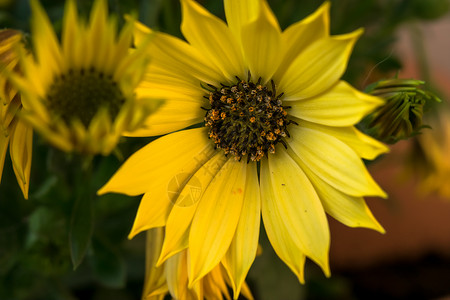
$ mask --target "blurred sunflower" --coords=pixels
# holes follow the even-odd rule
[[[430,113],[427,119],[427,123],[433,129],[423,130],[421,134],[417,136],[413,143],[413,149],[409,158],[407,173],[418,175],[419,179],[419,191],[424,194],[436,193],[443,197],[450,198],[450,159],[449,155],[450,151],[450,105],[446,102],[444,102],[435,108],[435,111]]]
[[[148,129],[136,131],[132,135],[149,136],[176,132],[157,139],[131,156],[98,193],[117,192],[133,195],[145,193],[140,205],[130,237],[150,228],[165,226],[165,237],[158,265],[187,248],[189,259],[188,276],[190,288],[221,263],[229,275],[236,298],[257,252],[261,213],[269,240],[278,255],[303,282],[305,257],[311,258],[329,275],[328,257],[330,237],[326,213],[349,226],[370,228],[384,232],[367,207],[363,196],[386,196],[370,176],[360,158],[371,159],[388,150],[384,145],[358,131],[354,126],[369,112],[384,102],[379,98],[361,93],[340,79],[345,70],[352,49],[362,30],[345,35],[329,36],[329,5],[328,1],[311,15],[282,32],[272,11],[264,0],[245,1],[235,0],[224,1],[228,26],[193,0],[181,0],[183,17],[181,29],[188,43],[164,33],[153,32],[141,24],[136,24],[135,37],[138,44],[152,33],[153,39],[147,50],[153,59],[138,90],[138,94],[168,99],[158,112],[147,119]],[[199,123],[204,126],[192,129],[179,130]]]
[[[24,76],[11,76],[22,95],[24,106],[23,118],[28,122],[53,145],[64,151],[75,151],[88,154],[101,153],[105,155],[112,151],[124,131],[129,131],[139,126],[148,114],[157,107],[159,101],[144,100],[136,101],[134,89],[141,79],[147,60],[142,50],[130,50],[132,38],[132,23],[128,22],[117,37],[117,20],[107,16],[108,7],[105,0],[97,0],[93,5],[89,24],[79,21],[75,1],[68,0],[66,4],[60,45],[50,22],[43,9],[37,0],[32,0],[32,37],[34,56],[20,55],[20,65]]]
[[[154,300],[163,299],[168,292],[175,299],[225,299],[230,299],[228,288],[230,281],[226,272],[222,266],[218,265],[200,280],[196,282],[192,288],[188,288],[188,274],[187,268],[189,264],[187,250],[184,250],[171,257],[162,265],[158,267],[156,266],[162,247],[164,239],[164,232],[163,228],[156,228],[147,231],[146,254],[146,276],[142,300]],[[251,292],[244,281],[242,293],[247,299],[253,299]]]
[[[28,198],[29,183],[32,155],[32,128],[16,115],[22,110],[22,105],[21,96],[2,72],[0,79],[0,130],[0,179],[1,181],[3,168],[7,150],[9,144],[9,151],[15,175],[25,198]],[[18,64],[19,58],[15,49],[20,48],[25,52],[22,41],[22,34],[15,30],[6,29],[0,31],[0,69],[10,72],[20,73],[20,68]]]

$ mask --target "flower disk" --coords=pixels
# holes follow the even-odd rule
[[[205,118],[205,124],[209,129],[209,137],[212,138],[217,148],[223,149],[226,154],[232,154],[236,160],[240,160],[243,156],[248,155],[247,162],[251,161],[258,161],[263,157],[269,153],[275,153],[275,145],[279,142],[287,146],[283,138],[290,135],[287,130],[287,126],[294,121],[287,121],[287,113],[280,99],[283,94],[276,95],[275,85],[272,80],[272,88],[270,91],[267,87],[260,84],[261,79],[256,83],[249,81],[240,80],[237,76],[237,83],[231,86],[222,85],[220,89],[213,87],[214,90],[209,92],[209,99],[211,107],[207,112]]]
[[[51,85],[47,96],[49,108],[55,115],[59,116],[69,125],[73,118],[78,118],[87,128],[100,108],[105,107],[107,108],[112,119],[116,117],[120,109],[125,102],[125,99],[117,84],[113,79],[111,75],[105,76],[103,72],[96,71],[93,67],[88,71],[83,69],[75,71],[71,69],[67,74],[57,77]]]

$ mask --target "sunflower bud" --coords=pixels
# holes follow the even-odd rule
[[[368,87],[368,93],[385,99],[386,103],[364,119],[361,125],[367,129],[368,134],[383,142],[392,144],[402,139],[406,139],[419,133],[421,129],[427,126],[422,123],[423,113],[425,104],[431,101],[440,102],[441,100],[431,92],[419,87],[425,83],[423,81],[411,79],[399,79],[396,78],[392,79],[379,81]]]

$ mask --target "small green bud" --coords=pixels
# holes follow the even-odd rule
[[[419,87],[425,83],[423,81],[411,79],[399,79],[396,78],[392,79],[379,81],[371,85],[366,89],[368,93],[385,99],[386,103],[364,119],[360,125],[365,128],[368,134],[385,143],[393,144],[402,139],[406,139],[419,133],[421,129],[427,126],[422,123],[424,105],[430,101],[440,102],[441,100],[430,91],[425,91]]]

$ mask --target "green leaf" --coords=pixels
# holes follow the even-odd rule
[[[92,198],[87,192],[81,192],[77,198],[72,214],[69,235],[69,240],[71,253],[71,257],[74,270],[76,269],[83,260],[92,237],[94,222]]]
[[[125,263],[123,259],[113,246],[109,243],[103,240],[94,237],[92,245],[92,250],[91,263],[96,279],[104,285],[109,287],[116,288],[120,288],[125,286],[126,278],[126,272]]]

